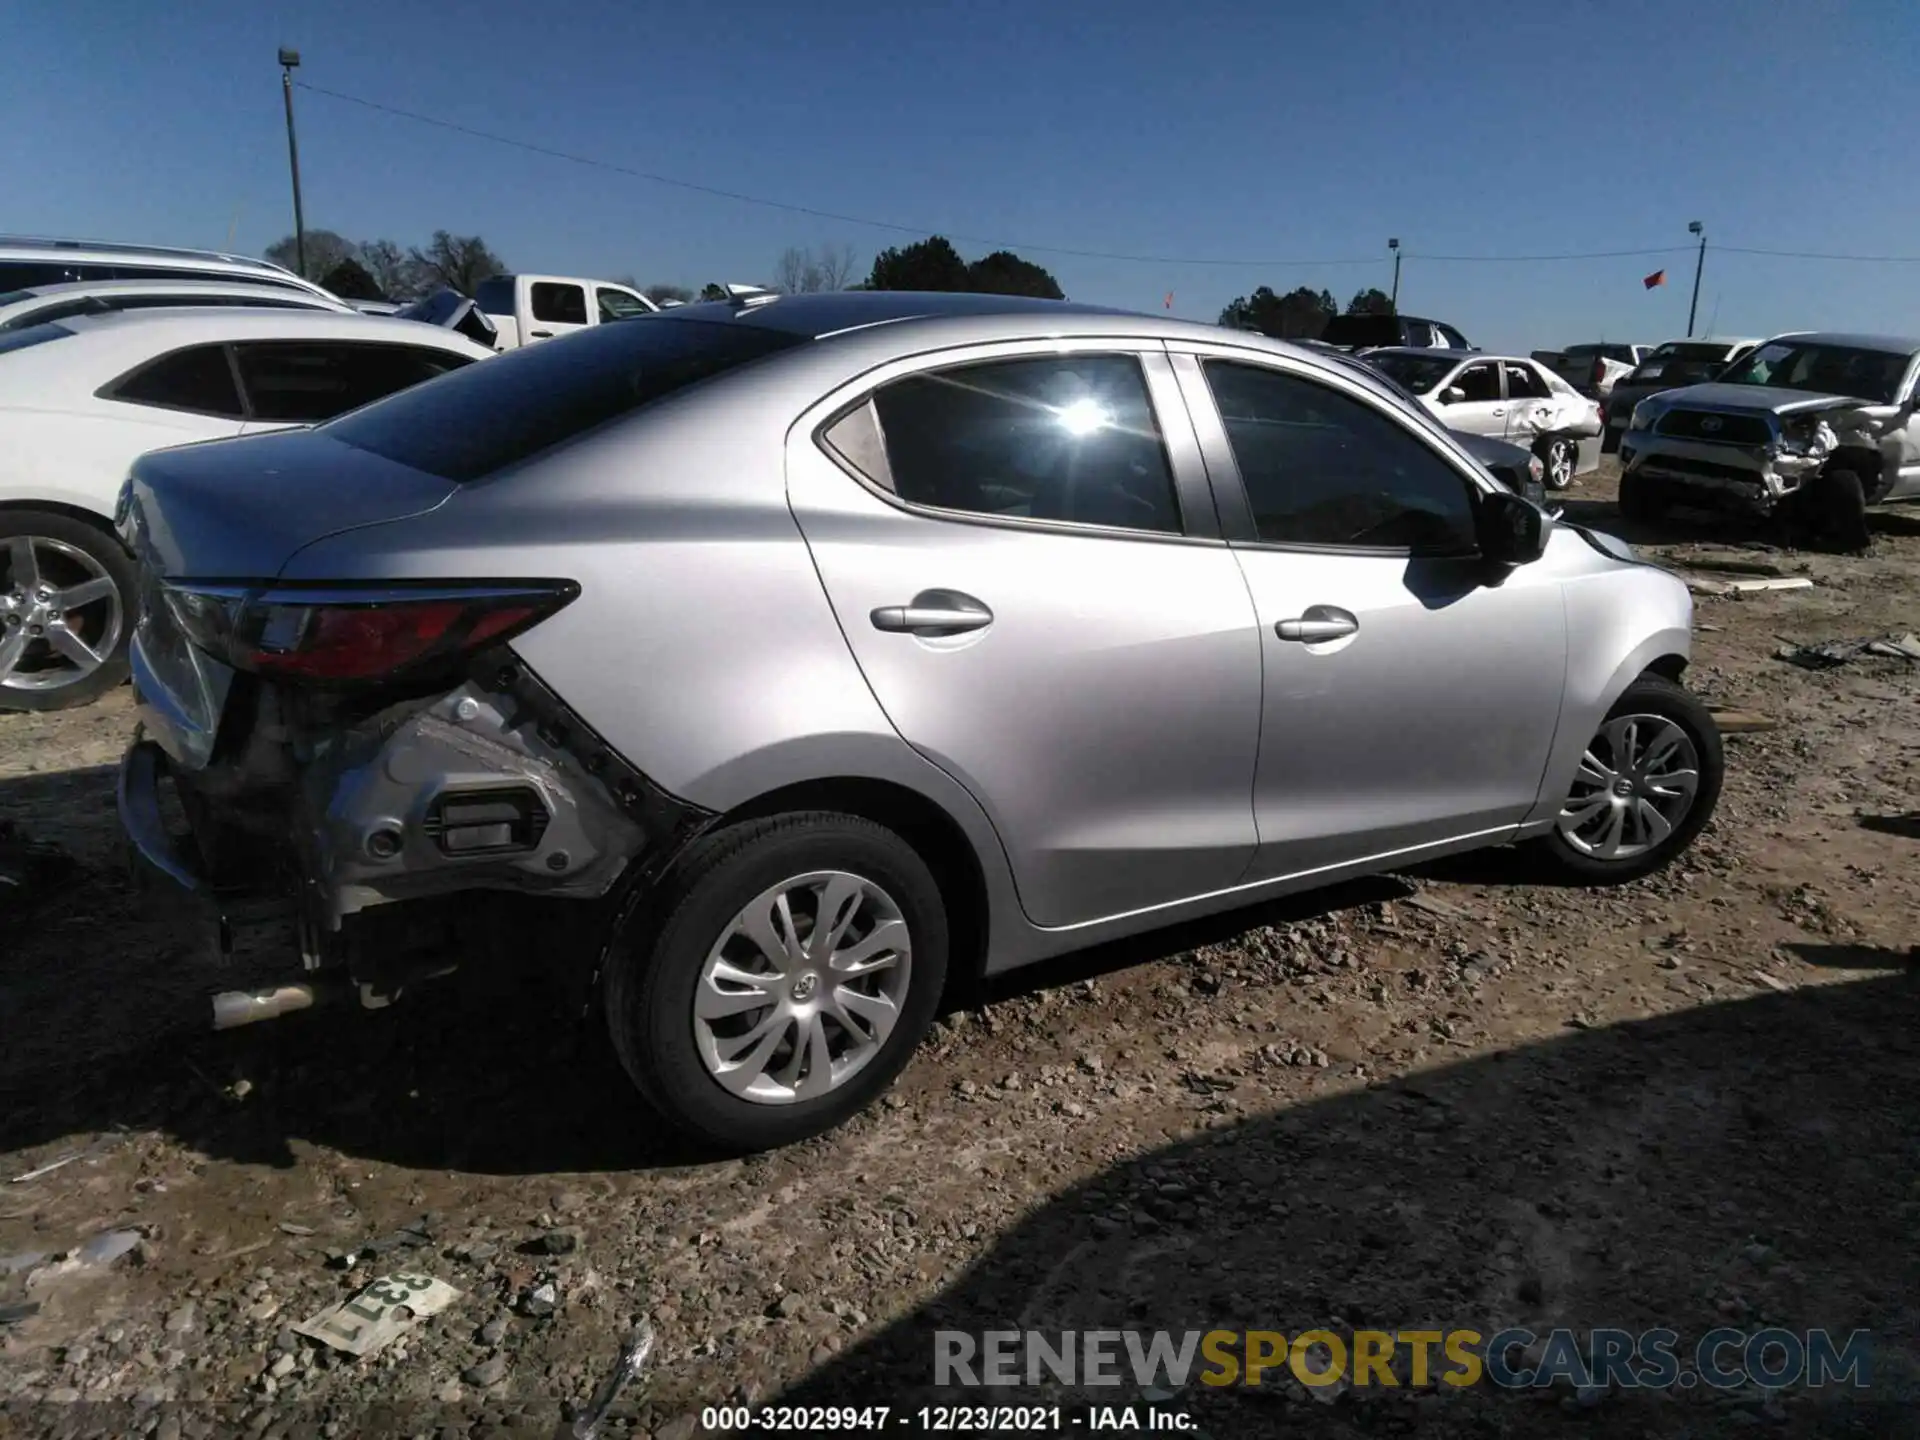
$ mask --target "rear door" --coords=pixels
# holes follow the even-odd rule
[[[1191,426],[1159,346],[1106,340],[996,345],[896,362],[828,397],[795,427],[788,448],[789,497],[847,641],[884,712],[912,747],[965,785],[989,814],[1006,849],[1024,909],[1035,924],[1063,928],[1232,887],[1254,855],[1252,792],[1260,702],[1260,647],[1246,584],[1219,534]]]
[[[311,340],[246,342],[232,346],[249,411],[244,433],[253,434],[295,426],[317,424],[470,363],[468,357],[434,348],[387,343]]]
[[[521,277],[522,301],[521,314],[526,317],[525,341],[531,342],[554,338],[585,328],[590,323],[585,285],[568,281]]]

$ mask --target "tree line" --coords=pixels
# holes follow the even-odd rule
[[[943,235],[934,237],[878,252],[861,279],[853,246],[789,247],[777,258],[767,289],[793,294],[851,290],[967,292],[1065,299],[1052,273],[1006,249],[968,262]],[[505,261],[481,238],[437,230],[425,246],[403,247],[388,239],[354,242],[330,230],[306,231],[304,267],[292,235],[266,249],[266,259],[302,273],[344,299],[406,301],[449,287],[469,296],[483,279],[509,272]],[[1235,299],[1220,312],[1218,324],[1287,339],[1319,339],[1340,309],[1331,291],[1303,286],[1282,295],[1264,285]],[[671,283],[638,284],[629,276],[611,276],[659,303],[726,299],[727,289],[715,282],[696,288]],[[1356,292],[1345,309],[1346,314],[1392,314],[1395,306],[1387,294],[1373,286]]]

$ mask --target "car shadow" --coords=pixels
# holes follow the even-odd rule
[[[1783,947],[1808,964],[1822,968],[1856,971],[1881,969],[1905,972],[1911,979],[1920,980],[1920,946],[1901,948],[1866,945],[1827,945],[1790,941]]]
[[[1878,833],[1911,839],[1920,839],[1920,812],[1910,812],[1905,814],[1869,815],[1860,817],[1859,823],[1862,828]]]
[[[1780,528],[1765,520],[1729,510],[1724,512],[1693,508],[1678,508],[1655,520],[1628,520],[1613,501],[1573,499],[1561,503],[1565,521],[1610,534],[1635,546],[1653,546],[1706,543],[1729,544],[1757,543],[1774,549],[1783,546]]]
[[[0,1052],[0,1149],[15,1150],[80,1133],[123,1127],[161,1130],[210,1157],[281,1167],[293,1165],[295,1141],[324,1145],[354,1156],[424,1169],[503,1175],[623,1171],[688,1165],[710,1157],[662,1127],[612,1055],[599,1014],[584,1005],[591,956],[562,946],[536,913],[494,942],[494,955],[409,991],[390,1007],[367,1012],[351,1001],[221,1033],[211,1029],[210,997],[217,991],[281,983],[300,974],[290,934],[221,958],[213,917],[162,880],[137,884],[119,835],[110,767],[0,780],[0,822],[13,821],[27,838],[55,838],[75,863],[17,931],[0,936],[0,1015],[14,1017]],[[1376,876],[1109,943],[953,990],[947,1008],[995,1004],[1229,941],[1242,934],[1410,894],[1407,881]]]
[[[1119,1163],[1058,1194],[979,1251],[954,1283],[899,1320],[842,1352],[776,1397],[776,1404],[888,1403],[907,1418],[938,1404],[1142,1405],[1141,1386],[969,1388],[935,1383],[936,1332],[962,1332],[979,1348],[987,1331],[1061,1332],[1259,1330],[1427,1330],[1674,1329],[1682,1358],[1714,1328],[1870,1331],[1869,1389],[1713,1392],[1706,1387],[1576,1398],[1566,1384],[1538,1393],[1428,1386],[1307,1389],[1278,1369],[1258,1387],[1189,1383],[1159,1408],[1184,1413],[1210,1436],[1538,1435],[1719,1436],[1762,1424],[1780,1435],[1911,1435],[1920,1386],[1920,1254],[1913,1245],[1915,1145],[1920,1139],[1920,986],[1872,978],[1767,995],[1564,1036],[1382,1084],[1333,1079],[1273,1110],[1253,1065],[1225,1066],[1220,1082],[1253,1113],[1226,1113],[1221,1096],[1192,1098],[1189,1122],[1219,1127]]]

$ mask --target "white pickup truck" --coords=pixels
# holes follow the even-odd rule
[[[607,321],[628,319],[658,311],[658,306],[632,288],[612,282],[581,278],[526,274],[494,277],[478,283],[474,297],[477,307],[492,323],[496,332],[495,346],[503,351],[572,332]]]

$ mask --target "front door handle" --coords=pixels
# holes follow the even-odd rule
[[[1275,627],[1276,635],[1280,640],[1308,643],[1324,642],[1343,638],[1355,634],[1359,627],[1358,620],[1350,614],[1329,607],[1315,606],[1300,618],[1278,621]]]
[[[969,632],[983,628],[992,623],[994,616],[988,607],[972,597],[955,591],[923,591],[906,605],[879,607],[870,612],[870,621],[877,630],[890,633],[909,633],[930,638]]]
[[[1492,409],[1491,414],[1496,417],[1501,417],[1505,415],[1506,411],[1504,407]]]
[[[552,338],[553,332],[549,330],[534,330],[530,332],[532,338]]]

